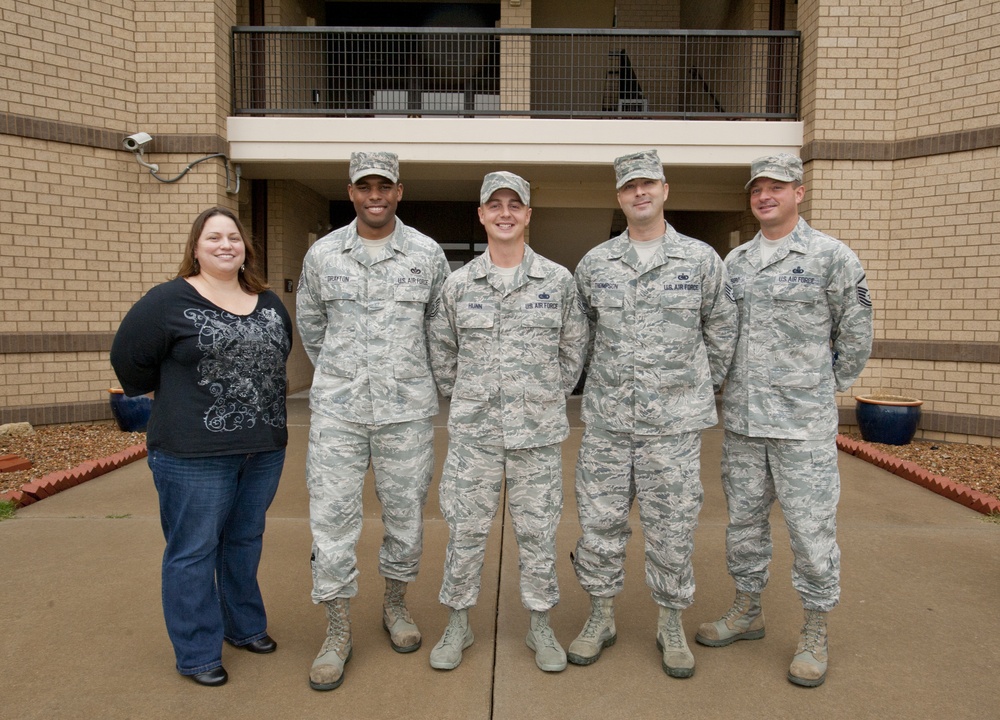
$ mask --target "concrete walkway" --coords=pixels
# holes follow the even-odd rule
[[[619,641],[594,665],[548,675],[537,670],[524,641],[529,616],[519,602],[517,552],[508,516],[497,517],[489,544],[480,603],[470,614],[477,640],[455,672],[431,670],[427,656],[446,624],[447,611],[436,602],[448,532],[438,509],[436,481],[426,508],[425,554],[421,574],[407,598],[426,639],[420,651],[404,656],[392,652],[379,618],[383,583],[375,567],[381,532],[378,504],[369,485],[365,501],[366,524],[360,546],[361,588],[352,608],[354,651],[342,688],[325,694],[309,690],[306,673],[325,633],[323,611],[310,603],[310,533],[303,477],[309,413],[304,398],[290,402],[291,441],[281,487],[269,514],[260,578],[279,652],[265,657],[225,647],[223,659],[231,680],[223,688],[203,688],[176,674],[160,608],[159,565],[163,546],[155,493],[148,468],[142,460],[21,510],[13,520],[0,523],[0,715],[4,719],[233,718],[593,719],[636,718],[988,718],[1000,713],[1000,524],[851,456],[839,454],[843,479],[839,536],[843,554],[843,597],[831,620],[831,664],[826,684],[812,691],[788,684],[786,673],[802,619],[800,603],[791,588],[788,537],[777,509],[774,518],[775,554],[770,585],[764,595],[767,637],[716,650],[693,644],[698,623],[716,619],[734,596],[724,559],[725,507],[719,480],[720,430],[705,431],[703,457],[705,500],[695,543],[696,601],[683,617],[698,669],[691,680],[670,679],[662,672],[655,642],[656,609],[644,584],[642,536],[634,510],[625,589],[616,602]],[[573,491],[573,467],[581,433],[576,399],[571,407],[574,429],[564,446],[565,506],[559,533],[559,574],[563,599],[553,612],[552,624],[565,647],[581,628],[590,607],[572,572],[568,556],[579,534]],[[447,433],[437,428],[438,472],[443,461]]]

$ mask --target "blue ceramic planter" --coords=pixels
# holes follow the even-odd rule
[[[856,416],[862,438],[868,442],[895,445],[906,445],[912,440],[919,423],[923,401],[899,396],[874,397],[870,396],[856,396]]]
[[[151,398],[144,396],[127,396],[121,389],[113,388],[109,390],[109,402],[113,416],[119,429],[125,432],[144,432],[147,426],[151,409]]]

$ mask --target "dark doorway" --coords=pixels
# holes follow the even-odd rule
[[[332,2],[326,4],[326,25],[337,27],[369,27],[373,26],[388,27],[495,27],[500,18],[500,3],[450,3],[432,2],[426,3],[342,2]]]

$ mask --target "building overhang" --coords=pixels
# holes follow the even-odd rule
[[[658,149],[670,187],[668,210],[740,211],[746,208],[745,184],[753,158],[780,152],[799,153],[803,138],[802,122],[543,119],[515,118],[317,118],[229,117],[228,124],[229,156],[242,167],[243,177],[296,180],[331,200],[346,199],[347,169],[351,152],[367,148],[397,152],[408,200],[476,200],[483,174],[503,168],[531,180],[533,207],[616,207],[612,162],[615,157],[647,148]]]

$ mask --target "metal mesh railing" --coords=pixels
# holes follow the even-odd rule
[[[232,30],[234,115],[409,116],[472,116],[706,118],[799,119],[800,36],[797,31],[771,32],[424,28],[335,28],[237,27]]]

